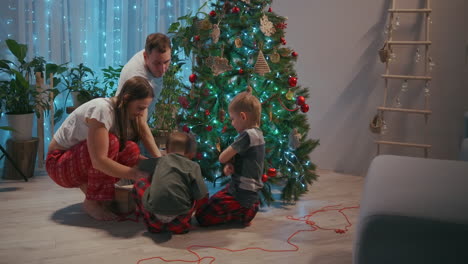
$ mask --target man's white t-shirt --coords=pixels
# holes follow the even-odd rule
[[[68,149],[82,141],[87,139],[89,129],[85,118],[95,119],[103,124],[109,132],[115,133],[115,122],[114,107],[110,99],[111,98],[96,98],[82,105],[73,111],[66,119],[54,135],[54,138],[58,144]]]
[[[163,78],[161,77],[157,78],[153,76],[153,75],[145,66],[144,56],[143,54],[144,50],[141,50],[133,56],[123,68],[120,75],[119,83],[116,95],[117,96],[120,92],[124,83],[129,79],[135,76],[140,76],[146,78],[149,82],[153,89],[154,97],[148,109],[148,118],[150,118],[155,109],[155,105],[158,99],[162,89],[163,83]]]

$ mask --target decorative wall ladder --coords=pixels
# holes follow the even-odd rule
[[[396,9],[396,0],[392,0],[391,9],[388,10],[389,14],[389,24],[387,30],[387,39],[384,46],[379,52],[381,61],[385,63],[385,73],[381,75],[385,82],[383,104],[377,108],[378,113],[377,117],[382,127],[380,139],[375,141],[377,145],[377,155],[380,155],[380,145],[390,145],[404,147],[419,148],[424,150],[424,155],[427,159],[429,150],[433,146],[430,144],[425,144],[409,142],[382,140],[383,134],[383,129],[387,130],[384,115],[385,112],[397,112],[403,114],[414,114],[423,115],[425,119],[425,125],[427,125],[429,115],[433,112],[429,108],[429,83],[432,79],[430,73],[434,64],[431,57],[429,57],[429,48],[432,43],[429,39],[430,35],[430,28],[431,20],[430,15],[432,11],[430,7],[430,0],[425,0],[425,8],[419,9]],[[393,47],[398,45],[403,46],[417,46],[425,48],[423,53],[424,61],[424,76],[412,75],[396,75],[390,73],[390,61],[394,58]],[[397,105],[391,107],[387,106],[389,86],[390,80],[403,80],[401,88],[403,91],[408,89],[408,82],[421,81],[425,81],[425,91],[424,108],[420,109],[402,108],[399,101],[399,97],[397,97]],[[411,13],[424,15],[425,40],[419,41],[402,41],[393,39],[394,25],[398,26],[399,20],[398,13]],[[416,56],[422,57],[417,48]]]

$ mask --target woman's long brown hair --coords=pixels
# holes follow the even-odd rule
[[[120,145],[119,151],[122,151],[125,147],[126,143],[129,139],[128,132],[129,134],[129,126],[134,133],[134,138],[131,139],[138,142],[140,138],[140,131],[139,126],[136,119],[132,120],[129,119],[128,110],[128,104],[135,100],[139,100],[147,98],[154,98],[154,93],[152,87],[146,78],[139,76],[134,76],[126,81],[123,86],[121,91],[117,97],[116,105],[115,110],[115,115],[116,127]],[[142,122],[147,122],[147,120],[139,120]]]

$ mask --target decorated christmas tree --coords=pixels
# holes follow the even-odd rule
[[[271,0],[239,0],[237,1],[212,1],[206,4],[195,14],[189,14],[180,18],[169,29],[173,43],[173,64],[179,69],[188,68],[191,72],[181,89],[182,95],[177,99],[180,106],[178,121],[181,130],[195,133],[199,142],[197,159],[207,180],[214,181],[220,179],[224,182],[229,181],[229,177],[222,175],[222,166],[218,160],[219,154],[233,142],[238,132],[231,126],[227,108],[232,98],[250,86],[254,95],[259,98],[262,105],[261,129],[264,133],[266,152],[265,169],[263,177],[262,201],[267,204],[274,200],[272,194],[272,184],[282,187],[281,199],[286,202],[296,201],[316,178],[315,165],[309,161],[308,155],[318,145],[318,141],[308,139],[307,135],[309,128],[305,113],[310,110],[306,100],[308,96],[307,89],[299,85],[294,66],[299,54],[288,47],[285,37],[286,18],[278,15],[271,8]],[[200,12],[208,5],[209,13]]]

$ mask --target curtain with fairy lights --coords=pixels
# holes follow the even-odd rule
[[[4,46],[3,40],[10,37],[21,43],[28,44],[29,49],[28,56],[42,56],[48,61],[59,63],[71,62],[75,64],[84,63],[90,67],[101,67],[125,64],[135,53],[143,48],[145,39],[148,34],[156,32],[166,33],[170,24],[176,21],[178,17],[197,10],[204,1],[200,0],[3,0],[0,13],[2,50]]]
[[[13,39],[22,44],[28,44],[27,58],[30,59],[35,56],[42,56],[48,63],[76,65],[82,63],[94,70],[98,70],[110,66],[115,67],[125,64],[135,53],[144,48],[145,39],[148,34],[156,32],[167,33],[170,24],[176,21],[178,17],[191,13],[194,14],[206,0],[2,0],[0,11],[0,58],[14,60],[13,56],[8,51],[5,43],[5,39]],[[4,145],[10,133],[0,129],[0,144]],[[46,148],[53,131],[49,131],[46,124],[45,138]],[[57,97],[55,104],[63,105],[64,98]],[[6,125],[6,119],[4,115],[0,120],[0,126]],[[4,161],[0,161],[0,167],[2,166]]]

